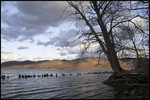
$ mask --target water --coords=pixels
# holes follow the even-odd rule
[[[20,69],[22,70],[18,70],[12,69],[14,70],[10,70],[6,69],[8,70],[1,70],[1,75],[8,75],[10,76],[9,79],[1,80],[1,98],[22,99],[52,99],[52,98],[56,99],[60,98],[58,99],[112,99],[121,98],[124,96],[119,96],[116,90],[109,86],[101,83],[105,80],[111,75],[111,73],[93,74],[86,74],[89,72],[100,72],[101,70],[100,71],[88,70],[60,70],[62,71],[54,70],[26,70]],[[58,74],[58,77],[55,76],[51,77],[44,77],[26,78],[28,79],[23,78],[19,79],[18,76],[20,74],[41,75],[46,73],[51,74]],[[82,75],[77,76],[77,73],[82,73]],[[62,74],[65,74],[65,76],[62,76]],[[72,76],[69,75],[72,74]]]

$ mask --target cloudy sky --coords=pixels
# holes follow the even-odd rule
[[[1,61],[18,60],[42,60],[49,59],[47,60],[58,59],[73,59],[77,56],[76,52],[77,53],[74,49],[70,50],[70,47],[67,47],[68,50],[66,50],[67,41],[68,42],[76,36],[78,35],[74,28],[75,27],[71,24],[67,23],[62,19],[60,17],[63,9],[67,6],[67,2],[46,2],[48,1],[42,2],[39,1],[35,2],[19,1],[17,2],[2,2],[2,9],[1,13],[2,17],[1,27],[2,31],[1,36],[1,55]]]
[[[15,60],[35,60],[33,61],[42,60],[64,59],[68,59],[68,60],[77,58],[83,50],[84,47],[81,44],[80,40],[70,44],[66,46],[68,43],[73,41],[77,39],[80,35],[80,34],[79,30],[83,28],[81,22],[78,28],[70,19],[66,19],[66,17],[65,13],[62,15],[63,10],[68,6],[67,2],[63,1],[16,1],[18,2],[10,1],[4,1],[2,2],[1,3],[1,62]],[[98,45],[96,44],[90,49],[93,53],[93,50],[97,50],[98,49]],[[90,52],[87,56],[93,56]],[[138,23],[139,23],[138,19],[134,21]],[[97,27],[95,27],[95,30],[99,31]]]
[[[82,47],[80,44],[80,41],[71,44],[66,47],[67,43],[72,41],[76,39],[79,35],[79,33],[76,29],[75,25],[71,22],[65,19],[64,15],[61,17],[63,10],[67,5],[68,4],[64,1],[58,2],[50,1],[52,2],[46,1],[38,1],[34,2],[30,1],[20,1],[14,2],[10,1],[12,2],[2,2],[1,7],[1,60],[2,62],[6,61],[17,60],[43,60],[64,59],[74,59],[78,57]]]

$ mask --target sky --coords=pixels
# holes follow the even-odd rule
[[[63,59],[67,59],[69,60],[78,58],[82,47],[82,45],[79,45],[80,41],[73,43],[72,43],[67,46],[68,42],[71,42],[77,38],[79,34],[74,24],[73,23],[68,21],[65,17],[61,16],[64,9],[68,6],[67,2],[63,1],[56,1],[58,2],[52,1],[20,1],[15,2],[11,1],[3,1],[1,5],[1,62],[16,60],[18,61],[29,60],[37,61],[38,60],[46,60]]]
[[[37,61],[38,60],[47,60],[62,59],[66,59],[70,60],[78,58],[83,50],[83,45],[80,44],[81,41],[79,40],[66,46],[68,43],[73,41],[78,38],[79,34],[79,30],[77,29],[82,29],[81,25],[78,27],[68,19],[66,19],[65,14],[62,15],[63,10],[68,6],[67,2],[63,1],[10,1],[2,1],[1,4],[1,62],[16,60],[18,61],[29,60]],[[96,43],[90,50],[92,51],[99,47]],[[89,56],[93,56],[94,55],[88,54]],[[134,21],[138,21],[140,19],[138,19]],[[83,23],[78,23],[81,24]]]
[[[2,28],[1,39],[1,61],[18,60],[43,60],[64,59],[74,59],[77,54],[73,50],[70,52],[67,51],[65,46],[66,44],[65,42],[77,35],[72,24],[71,26],[70,28],[68,23],[63,22],[59,17],[61,14],[63,9],[65,8],[66,4],[65,2],[46,2],[48,1],[42,2],[38,1],[36,2],[20,1],[17,2],[2,2],[2,7],[1,15],[2,19],[1,26],[2,24],[1,30]]]

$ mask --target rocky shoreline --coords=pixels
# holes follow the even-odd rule
[[[120,93],[123,95],[130,96],[141,99],[149,99],[149,75],[147,74],[114,74],[112,75],[105,81],[103,83],[113,87],[114,88]]]

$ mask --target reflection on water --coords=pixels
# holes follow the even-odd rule
[[[22,99],[49,99],[53,98],[58,99],[56,98],[63,99],[89,99],[112,99],[119,98],[117,99],[124,97],[118,95],[119,97],[116,96],[117,91],[111,87],[101,83],[105,80],[111,75],[110,73],[94,74],[84,74],[77,76],[77,73],[86,73],[91,72],[93,71],[73,70],[65,70],[61,71],[49,70],[2,70],[1,73],[3,75],[9,75],[10,77],[9,79],[1,80],[1,98],[5,98]],[[58,77],[52,76],[54,77],[44,77],[26,78],[28,79],[23,78],[19,79],[18,76],[20,74],[26,74],[39,75],[44,74],[47,73],[58,74]],[[62,74],[65,74],[65,76],[62,76]],[[101,71],[96,71],[99,72]]]

